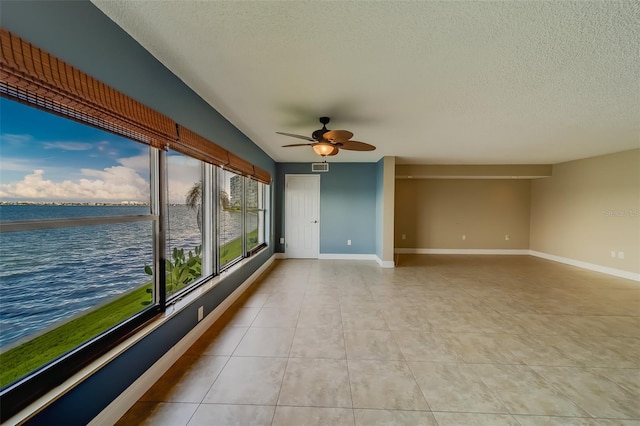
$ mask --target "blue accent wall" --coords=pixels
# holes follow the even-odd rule
[[[275,162],[249,139],[203,100],[92,4],[87,1],[3,1],[1,7],[0,24],[4,28],[135,99],[162,113],[243,158],[275,175]],[[193,303],[174,315],[164,324],[29,420],[28,424],[65,425],[87,424],[189,332],[197,325],[197,308],[202,305],[206,316],[254,272],[270,258],[274,250],[273,244],[269,249],[252,258],[246,265],[229,275],[215,287]]]
[[[330,163],[328,172],[312,173],[310,163],[278,163],[276,169],[276,223],[275,227],[276,251],[284,253],[285,247],[279,243],[279,237],[285,237],[285,214],[284,187],[286,174],[317,174],[321,176],[320,191],[320,254],[376,254],[376,195],[377,167],[376,163]],[[347,245],[347,239],[352,239],[352,246]]]

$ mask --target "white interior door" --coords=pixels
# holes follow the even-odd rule
[[[320,175],[285,175],[285,251],[288,258],[317,258],[319,250],[319,224]]]

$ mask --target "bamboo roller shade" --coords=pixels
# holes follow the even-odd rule
[[[269,184],[271,180],[270,174],[190,130],[176,123],[171,119],[82,72],[4,29],[0,29],[0,95],[85,123],[160,149],[170,148],[184,154]]]

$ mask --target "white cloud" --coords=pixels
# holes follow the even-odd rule
[[[107,141],[101,141],[96,144],[97,149],[102,152],[106,150],[108,148],[109,144],[109,142]]]
[[[33,139],[31,135],[27,134],[15,134],[5,133],[0,136],[0,140],[4,143],[15,145],[22,145],[29,142]]]
[[[8,157],[0,157],[0,167],[3,172],[9,171],[24,172],[29,172],[34,170],[34,166],[37,167],[38,165],[34,163],[34,159],[30,158]]]
[[[59,141],[55,142],[43,142],[42,146],[45,149],[58,149],[66,151],[87,151],[93,149],[94,145],[90,143],[78,142],[70,142]]]
[[[24,172],[14,182],[0,183],[0,198],[12,200],[55,201],[109,201],[113,202],[128,201],[149,201],[149,157],[147,152],[139,155],[117,159],[119,164],[102,170],[92,169],[80,169],[81,177],[76,179],[52,180],[50,170],[42,168],[25,170],[27,162],[21,162],[11,167]],[[171,203],[185,203],[186,195],[196,182],[201,181],[201,164],[197,161],[183,156],[167,156],[169,174],[168,197]],[[68,169],[65,174],[69,176]]]
[[[147,175],[149,174],[149,166],[150,164],[149,153],[145,151],[141,154],[136,156],[121,158],[116,161],[123,166],[134,170],[139,173]]]
[[[127,201],[149,201],[149,183],[132,169],[120,166],[106,168],[102,171],[89,169],[83,169],[81,173],[88,178],[82,178],[77,181],[65,180],[61,182],[54,182],[44,178],[44,170],[38,169],[31,174],[24,176],[23,180],[14,183],[0,184],[0,197],[5,198],[23,200],[39,200],[46,201],[50,200],[67,201],[110,201],[114,202]]]
[[[168,196],[169,202],[184,204],[187,194],[194,184],[201,180],[201,165],[199,161],[185,156],[173,155],[167,157],[169,177],[168,178]]]

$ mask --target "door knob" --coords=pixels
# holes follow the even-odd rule
[[[318,223],[318,220],[315,220],[310,223]]]

